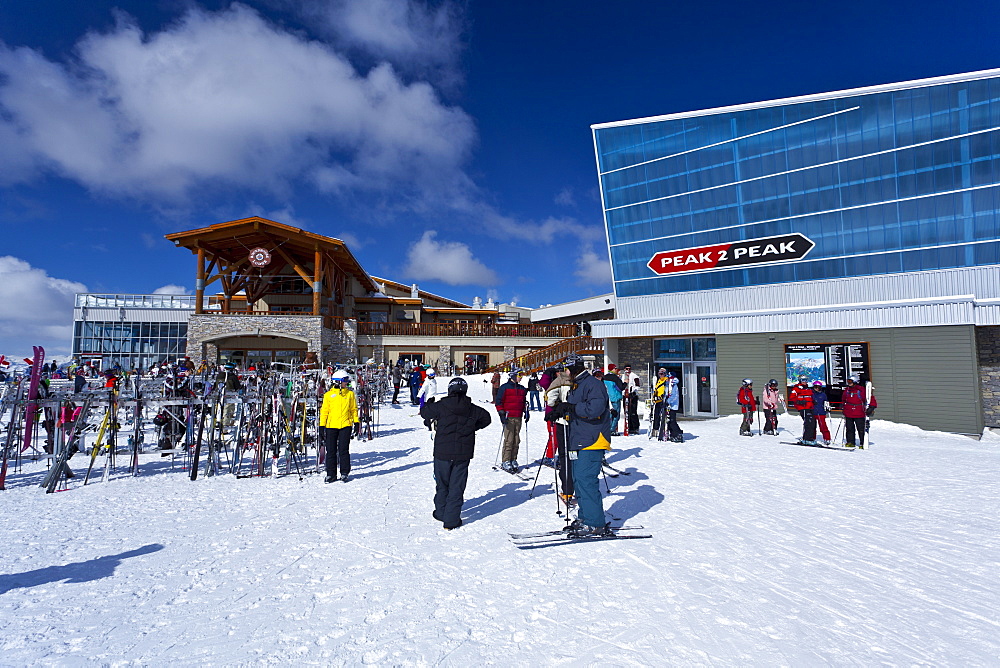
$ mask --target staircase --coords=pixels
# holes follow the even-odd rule
[[[561,361],[571,353],[576,353],[582,355],[604,355],[604,339],[595,339],[589,336],[579,336],[561,340],[544,348],[539,349],[500,364],[487,368],[483,372],[507,371],[513,368],[518,368],[525,374],[541,371]]]

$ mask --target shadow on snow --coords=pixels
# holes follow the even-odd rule
[[[70,563],[60,566],[51,566],[21,573],[0,575],[0,595],[18,588],[28,588],[65,580],[67,584],[88,582],[112,576],[124,559],[146,555],[164,549],[162,544],[151,544],[119,554],[101,557],[87,561]]]

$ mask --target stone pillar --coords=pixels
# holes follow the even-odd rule
[[[982,402],[983,423],[986,427],[995,428],[1000,427],[1000,326],[975,327],[976,335],[976,342]]]
[[[446,371],[450,373],[453,364],[452,355],[452,347],[449,345],[439,345],[439,355],[436,370],[438,374],[444,373]]]

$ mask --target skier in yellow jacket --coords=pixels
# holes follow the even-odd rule
[[[339,462],[340,479],[344,482],[348,482],[351,467],[350,462],[349,445],[355,426],[359,419],[355,394],[349,387],[349,376],[345,370],[337,370],[331,378],[331,389],[324,394],[320,415],[320,426],[325,428],[324,437],[326,452],[326,483],[336,482]]]

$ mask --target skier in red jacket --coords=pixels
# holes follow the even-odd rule
[[[751,378],[747,378],[742,381],[742,387],[738,392],[737,399],[743,414],[743,420],[740,427],[740,435],[747,436],[752,436],[751,427],[753,420],[753,416],[757,409],[757,401],[753,393],[753,382]]]
[[[807,383],[809,377],[801,375],[797,384],[793,386],[789,394],[789,402],[799,413],[803,421],[803,434],[799,442],[806,445],[817,445],[816,439],[816,421],[813,412],[813,394]]]

